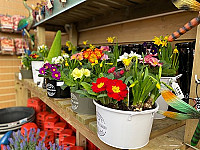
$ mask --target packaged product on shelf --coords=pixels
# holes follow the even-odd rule
[[[1,40],[0,44],[1,50],[1,54],[15,55],[13,54],[15,53],[14,40],[11,38],[5,37],[1,37],[0,42]]]
[[[18,32],[17,33],[22,31],[17,31],[19,21],[24,18],[24,16],[16,15],[15,15],[11,17],[13,21],[13,28],[14,32]]]
[[[1,31],[6,32],[13,32],[13,21],[11,16],[6,15],[2,15],[1,17],[0,15],[0,19]]]
[[[16,55],[20,55],[24,53],[26,48],[26,50],[29,50],[29,48],[25,40],[21,38],[16,38],[15,40],[14,38],[15,46]]]

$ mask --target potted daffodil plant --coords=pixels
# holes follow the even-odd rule
[[[125,53],[125,54],[117,58],[118,62],[123,64],[125,66],[122,68],[117,66],[113,66],[109,69],[107,73],[100,73],[96,81],[91,84],[84,82],[80,84],[86,89],[88,94],[93,97],[93,101],[96,106],[97,128],[97,133],[99,138],[104,142],[109,145],[117,148],[126,149],[133,149],[140,148],[144,146],[148,143],[154,116],[157,111],[159,106],[155,103],[156,99],[160,96],[159,89],[160,85],[160,81],[162,70],[161,65],[159,68],[159,72],[153,76],[150,74],[147,66],[139,63],[141,56],[135,53],[131,52],[130,54]]]

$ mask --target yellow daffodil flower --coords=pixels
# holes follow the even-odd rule
[[[162,47],[166,47],[167,45],[167,41],[163,41],[161,42],[162,46]]]
[[[165,36],[164,39],[166,41],[168,41],[169,36]]]
[[[66,60],[65,65],[65,66],[69,66],[68,62]]]
[[[113,43],[115,38],[116,37],[108,37],[107,39],[108,43]]]
[[[68,41],[66,43],[67,48],[68,47],[70,47],[70,45]]]
[[[101,69],[103,67],[103,63],[101,61],[100,65]]]
[[[93,50],[95,48],[94,44],[93,46],[91,43],[89,47]]]
[[[159,46],[161,45],[161,41],[160,38],[159,38],[155,36],[154,40],[153,38],[154,44],[155,44]]]
[[[176,47],[173,51],[173,53],[178,53],[179,52],[177,48]]]
[[[122,61],[125,66],[129,66],[132,60],[132,58],[128,58],[130,59],[123,59]]]
[[[88,40],[82,42],[84,43],[82,44],[87,45]]]
[[[161,84],[160,86],[159,82],[157,82],[156,87],[159,89],[161,89]]]

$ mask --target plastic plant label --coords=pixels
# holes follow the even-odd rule
[[[61,0],[61,2],[66,2],[66,0]]]
[[[22,76],[20,72],[18,76],[19,80],[22,80]]]
[[[57,86],[62,86],[64,83],[65,82],[57,82]]]
[[[185,98],[184,97],[184,96],[180,87],[178,84],[179,83],[173,82],[172,83],[172,88],[174,89],[176,96],[180,98],[181,99]]]

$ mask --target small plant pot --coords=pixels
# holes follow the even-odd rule
[[[45,61],[32,61],[31,63],[32,67],[33,79],[34,83],[35,83],[39,86],[37,87],[42,87],[43,81],[44,81],[44,77],[40,77],[38,76],[39,74],[39,70],[42,66],[43,68],[44,62]]]
[[[71,93],[71,99],[72,107],[71,107],[73,111],[80,114],[84,114],[95,115],[96,113],[96,108],[94,104],[92,99],[88,98],[81,98],[80,99],[79,94],[75,93]]]
[[[22,79],[33,79],[32,72],[32,70],[22,69],[21,68],[20,72],[22,76]]]
[[[162,96],[161,94],[156,101],[157,102],[159,106],[159,110],[166,111],[168,110],[168,105]],[[158,113],[156,113],[154,117],[154,119],[163,119],[167,117]],[[169,84],[169,79],[173,77],[161,77],[161,82],[166,82],[164,83]]]
[[[99,104],[94,100],[93,101],[96,106],[97,129],[97,134],[101,141],[113,147],[119,148],[122,149],[136,149],[141,148],[148,144],[152,126],[154,115],[158,110],[159,107],[156,103],[156,108],[139,112],[127,111],[118,110],[105,107]]]
[[[61,87],[64,83],[64,82],[53,80],[46,79],[46,85],[47,93],[48,97],[55,98],[70,98],[70,87],[68,87],[63,90],[62,91]]]

